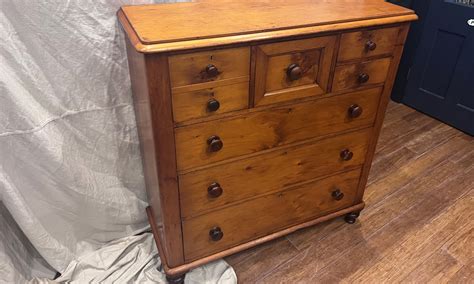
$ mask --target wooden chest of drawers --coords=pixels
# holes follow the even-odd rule
[[[353,223],[364,206],[363,194],[379,133],[410,22],[417,18],[412,11],[380,1],[261,1],[200,1],[189,3],[123,7],[117,14],[127,37],[127,50],[149,202],[148,215],[169,281],[180,282],[185,272],[197,266],[320,222],[343,215],[348,223]]]

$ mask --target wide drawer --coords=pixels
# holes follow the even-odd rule
[[[326,175],[360,166],[364,163],[372,128],[360,131],[346,134],[306,144],[267,153],[238,161],[232,162],[185,174],[179,176],[181,211],[183,217],[190,216],[199,212],[211,209],[272,191],[280,190],[289,186]],[[214,190],[215,184],[219,185],[220,190]]]
[[[235,118],[218,120],[178,128],[175,130],[177,162],[178,169],[181,171],[223,160],[272,148],[279,146],[320,136],[361,127],[372,125],[376,116],[381,88],[376,88],[368,90],[330,97],[314,101],[300,103],[289,106],[284,106],[246,114]]]
[[[391,57],[389,58],[384,58],[376,60],[344,65],[336,66],[333,84],[333,92],[354,88],[366,86],[367,85],[384,83],[386,79],[391,62]]]
[[[354,201],[357,190],[360,173],[360,169],[358,169],[288,190],[274,193],[253,199],[246,202],[219,210],[182,222],[183,227],[184,249],[186,261],[193,260],[234,246],[303,222],[319,216],[351,206]]]
[[[393,52],[397,43],[400,29],[399,27],[394,27],[390,28],[376,29],[345,33],[341,36],[340,47],[338,55],[338,61],[344,61],[388,54],[394,53]]]
[[[250,51],[249,47],[241,47],[243,48],[224,49],[176,55],[169,57],[169,65],[171,84],[172,88],[199,83],[237,78],[245,76],[249,77],[250,63]]]
[[[248,81],[243,83],[240,83],[203,89],[190,92],[178,93],[173,93],[173,114],[175,122],[181,122],[196,118],[205,117],[224,113],[232,111],[244,109],[248,107],[248,91],[249,85]]]
[[[326,93],[329,80],[330,71],[336,42],[336,36],[327,36],[314,38],[259,45],[255,47],[255,96],[254,103],[256,106],[263,105],[305,97],[320,95]]]

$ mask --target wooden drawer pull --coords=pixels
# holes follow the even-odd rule
[[[219,136],[212,136],[208,138],[207,142],[209,147],[209,151],[212,152],[216,152],[220,151],[223,147],[223,143]]]
[[[213,112],[217,111],[220,107],[220,102],[218,100],[214,99],[210,99],[207,104],[207,108],[208,112]]]
[[[371,40],[369,40],[368,42],[367,40],[366,46],[366,50],[369,51],[374,51],[376,49],[377,45],[376,43]]]
[[[216,198],[222,195],[223,191],[219,183],[213,182],[208,188],[208,193],[209,197],[214,198]]]
[[[368,82],[370,77],[367,73],[363,73],[359,74],[358,78],[358,82],[362,84]]]
[[[287,75],[290,81],[294,81],[300,79],[302,76],[303,72],[301,67],[297,64],[293,63],[294,64],[289,65],[287,69]]]
[[[349,107],[348,112],[350,118],[356,118],[360,116],[362,114],[363,110],[359,105],[355,104],[354,104]]]
[[[218,68],[214,65],[212,64],[208,64],[210,65],[207,65],[205,70],[206,74],[210,77],[214,77],[218,76],[220,72],[219,72]]]
[[[334,200],[339,201],[343,199],[344,195],[344,194],[340,189],[336,188],[332,193],[333,194],[331,194]]]
[[[223,237],[223,233],[220,227],[214,227],[209,231],[209,235],[212,241],[218,241],[222,239]]]
[[[345,149],[340,152],[340,156],[344,161],[348,161],[352,159],[353,157],[353,151],[352,153],[349,149]]]

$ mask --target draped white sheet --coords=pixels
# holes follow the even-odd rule
[[[36,277],[52,277],[56,270],[63,274],[60,280],[85,282],[157,281],[163,277],[154,269],[159,263],[150,233],[136,235],[148,229],[145,211],[147,204],[127,66],[123,35],[114,15],[120,6],[126,4],[138,4],[167,1],[134,0],[0,0],[0,197],[1,203],[0,218],[0,282],[19,282]],[[234,283],[236,279],[232,269],[222,260],[197,270],[187,280]]]

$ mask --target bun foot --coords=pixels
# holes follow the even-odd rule
[[[185,274],[181,274],[183,275],[176,275],[170,276],[166,275],[166,280],[167,278],[168,283],[173,284],[184,284]]]
[[[347,222],[349,224],[353,224],[355,223],[357,218],[358,218],[360,213],[358,212],[353,212],[346,214],[346,215],[344,219],[346,223]]]

